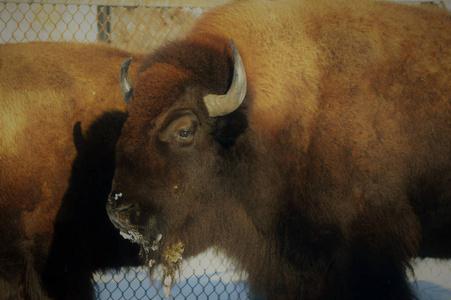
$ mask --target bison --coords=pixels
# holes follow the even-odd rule
[[[248,273],[250,284],[271,299],[412,299],[416,298],[406,278],[411,257],[451,257],[451,74],[451,16],[446,10],[409,6],[385,2],[306,0],[302,1],[239,1],[214,10],[203,16],[189,35],[154,52],[141,63],[137,78],[132,84],[126,73],[131,63],[128,59],[122,68],[121,83],[126,101],[130,101],[129,115],[117,144],[115,173],[107,207],[111,221],[128,238],[141,244],[149,265],[163,262],[168,283],[180,259],[195,255],[211,246],[223,251]]]
[[[123,240],[109,220],[105,210],[114,170],[114,148],[125,118],[125,113],[119,112],[102,115],[107,111],[124,111],[127,107],[122,101],[117,85],[120,63],[132,54],[106,46],[63,43],[31,43],[0,46],[0,220],[0,299],[92,299],[94,295],[92,272],[104,269],[139,264],[139,247]],[[117,89],[118,98],[109,94]]]

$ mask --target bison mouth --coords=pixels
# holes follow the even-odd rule
[[[119,231],[120,235],[125,239],[137,244],[141,245],[140,256],[142,261],[152,267],[155,262],[155,260],[159,255],[163,242],[163,234],[161,233],[153,234],[143,226],[132,226],[129,224],[125,225],[122,223],[116,221],[112,222]]]
[[[120,235],[125,239],[127,239],[134,243],[141,245],[141,249],[140,254],[142,260],[151,267],[152,267],[155,262],[155,259],[158,255],[160,248],[162,244],[163,236],[161,233],[155,235],[154,239],[145,237],[151,235],[147,235],[136,228],[131,228],[127,230],[120,230]]]
[[[140,256],[142,261],[152,269],[155,264],[162,264],[163,268],[164,288],[164,293],[166,297],[170,297],[170,289],[173,283],[177,271],[180,270],[184,249],[184,244],[178,240],[174,241],[168,241],[164,237],[163,230],[155,230],[160,227],[152,222],[153,226],[143,226],[137,224],[143,224],[143,219],[139,220],[139,216],[143,217],[137,204],[119,204],[117,200],[122,197],[122,193],[116,193],[110,195],[107,205],[107,213],[113,225],[119,230],[122,237],[141,246]]]
[[[121,193],[113,193],[109,196],[106,208],[110,220],[115,227],[119,230],[122,237],[134,243],[141,245],[141,251],[145,260],[149,261],[150,252],[159,250],[163,235],[160,233],[155,233],[148,229],[155,226],[144,226],[145,220],[141,219],[142,213],[139,204],[132,204],[120,203],[118,200],[124,195]]]

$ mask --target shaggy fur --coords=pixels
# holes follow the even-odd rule
[[[125,109],[118,86],[118,76],[121,63],[132,54],[105,46],[62,43],[28,43],[30,44],[0,45],[0,213],[0,292],[3,299],[39,299],[47,297],[42,286],[42,274],[47,263],[52,242],[59,243],[58,239],[63,237],[63,229],[59,230],[58,237],[53,236],[55,220],[65,194],[70,184],[69,179],[76,152],[73,139],[73,126],[80,121],[85,129],[105,111]],[[64,212],[58,219],[59,226],[72,226],[71,233],[81,237],[85,236],[94,239],[97,232],[95,228],[87,230],[87,226],[73,226],[73,221],[89,214],[105,221],[105,212],[103,208],[111,174],[101,169],[97,173],[104,172],[102,181],[89,183],[85,188],[81,182],[77,183],[81,190],[76,193],[72,188],[65,197],[67,201],[83,203],[84,207],[74,205],[77,210]],[[108,261],[106,256],[104,260],[87,264],[83,261],[76,262],[81,270],[87,274],[99,268],[120,266],[124,261]],[[68,286],[79,282],[60,273],[59,283],[66,281],[67,285],[59,288],[76,289],[92,292],[92,285],[85,276],[86,286]],[[100,241],[88,248],[61,249],[72,253],[78,251],[99,259],[96,253],[102,246]],[[50,291],[53,285],[49,281],[46,285]],[[112,233],[105,232],[98,236],[107,236]],[[113,163],[105,158],[104,163]],[[89,155],[85,151],[79,155]],[[99,191],[91,192],[97,187]],[[65,264],[60,258],[59,263]]]
[[[451,17],[447,11],[380,2],[379,1],[241,1],[209,12],[197,25],[185,40],[175,42],[149,56],[140,68],[128,118],[117,146],[116,169],[109,209],[122,208],[118,221],[142,233],[151,245],[160,233],[163,237],[160,248],[182,241],[185,245],[184,257],[195,255],[212,246],[226,252],[241,268],[249,273],[249,283],[273,299],[414,299],[406,277],[406,271],[410,258],[417,256],[451,257],[451,99]],[[233,67],[229,38],[234,39],[244,62],[248,80],[248,92],[240,108],[227,116],[210,119],[202,99],[208,93],[224,94],[228,88]],[[161,260],[161,251],[154,251],[152,259]]]

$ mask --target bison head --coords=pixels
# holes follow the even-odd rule
[[[142,68],[136,90],[131,83],[127,71],[130,59],[124,63],[120,78],[121,91],[127,103],[131,102],[130,115],[117,146],[116,167],[112,190],[107,206],[108,214],[113,224],[121,231],[123,236],[142,245],[142,253],[151,266],[155,261],[169,264],[179,260],[182,251],[188,256],[196,254],[213,245],[222,228],[211,226],[218,213],[218,207],[222,207],[234,198],[233,185],[245,184],[246,180],[229,180],[236,175],[236,170],[230,167],[229,160],[240,160],[236,153],[226,150],[232,148],[238,138],[247,128],[247,120],[239,107],[246,96],[246,76],[241,58],[232,40],[233,62],[228,54],[212,58],[213,62],[200,58],[195,68],[188,67],[192,62],[183,57],[184,49],[177,48],[176,54],[183,58],[175,57],[170,48],[163,53],[164,59],[155,54]],[[196,49],[197,45],[192,45],[191,52]],[[216,226],[228,226],[224,222]]]

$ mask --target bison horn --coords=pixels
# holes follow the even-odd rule
[[[203,99],[207,109],[210,117],[224,116],[233,112],[240,106],[243,101],[246,94],[247,87],[247,83],[245,71],[243,63],[240,55],[232,39],[231,44],[234,62],[234,66],[233,77],[231,85],[229,89],[225,95],[220,95],[210,94],[206,95]]]
[[[122,65],[120,72],[120,74],[119,83],[122,96],[125,101],[127,105],[130,105],[130,99],[133,95],[133,86],[129,77],[129,73],[128,71],[132,58],[128,58]]]

